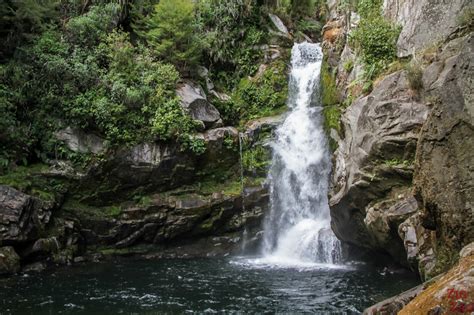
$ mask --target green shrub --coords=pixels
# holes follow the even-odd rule
[[[335,105],[339,103],[339,98],[337,90],[336,83],[334,76],[330,71],[326,60],[323,60],[321,67],[321,71],[320,75],[321,79],[321,84],[322,102],[323,106]]]
[[[45,0],[41,1],[33,0],[24,0],[20,1],[0,1],[0,41],[2,44],[0,47],[0,60],[3,60],[10,56],[22,44],[31,40],[34,36],[47,28],[49,23],[56,22],[59,16],[57,8],[60,0]]]
[[[458,23],[460,27],[466,27],[468,31],[473,31],[474,29],[474,6],[471,5],[464,8],[460,15],[458,17]]]
[[[182,69],[197,64],[201,56],[202,43],[198,33],[198,27],[194,15],[194,4],[192,0],[161,0],[154,8],[154,10],[144,22],[145,25],[143,30],[137,28],[137,32],[153,49],[153,53],[160,59],[164,61],[175,65]]]
[[[357,12],[361,17],[362,19],[366,19],[371,17],[372,16],[380,16],[381,14],[381,7],[383,0],[358,0],[357,7]]]
[[[354,66],[354,61],[352,60],[348,60],[343,63],[343,69],[348,73],[349,73],[353,70]]]
[[[270,155],[268,149],[261,146],[258,146],[244,150],[242,160],[243,166],[246,172],[255,173],[265,173],[270,163],[271,156]]]
[[[270,115],[280,108],[285,107],[288,92],[286,70],[286,64],[282,62],[275,62],[264,71],[262,75],[256,78],[246,78],[242,79],[232,95],[232,105],[241,120],[251,119]]]
[[[186,135],[184,136],[183,136],[181,141],[182,143],[182,147],[181,145],[182,150],[188,150],[198,155],[205,153],[206,149],[206,144],[204,139],[200,138],[190,135]]]
[[[362,61],[367,65],[377,64],[380,69],[389,64],[392,60],[396,58],[396,43],[400,32],[400,28],[394,26],[380,16],[360,20],[358,27],[351,36],[357,47],[361,53]]]
[[[102,38],[104,38],[107,34],[109,32],[116,28],[120,20],[120,8],[118,4],[111,3],[101,6],[92,6],[87,13],[70,19],[66,25],[66,34],[70,43],[84,47],[84,46],[88,46],[90,47],[98,44]]]
[[[412,62],[405,65],[405,69],[407,74],[407,76],[411,89],[415,91],[419,91],[423,88],[423,84],[422,75],[423,77],[422,69],[420,64],[414,61],[412,61]]]

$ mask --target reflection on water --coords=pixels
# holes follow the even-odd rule
[[[210,259],[143,261],[124,261],[82,265],[59,269],[49,274],[45,273],[37,275],[21,276],[0,280],[0,314],[152,314],[196,312],[201,313],[264,312],[359,313],[366,307],[380,300],[400,292],[417,284],[416,278],[402,271],[390,272],[371,270],[363,266],[358,266],[339,268],[327,268],[323,265],[305,266],[296,269],[282,266],[276,267],[254,260],[236,258],[228,260]]]

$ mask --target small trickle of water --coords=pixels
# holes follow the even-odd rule
[[[329,206],[327,198],[329,173],[331,168],[329,151],[325,134],[323,129],[322,110],[319,92],[319,81],[321,64],[323,55],[319,44],[301,43],[294,46],[292,50],[292,68],[289,85],[290,91],[288,102],[291,111],[283,123],[277,128],[275,140],[272,144],[273,154],[269,177],[271,200],[271,210],[266,219],[264,241],[264,260],[289,265],[320,263],[333,264],[340,261],[340,244],[330,228]]]
[[[244,201],[245,196],[244,187],[245,189],[244,176],[243,156],[243,134],[239,132],[238,136],[239,140],[239,148],[240,160],[239,158],[240,166],[240,176],[241,184],[242,204],[242,211],[244,214],[245,210],[245,199]]]

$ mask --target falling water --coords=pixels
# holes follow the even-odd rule
[[[320,44],[301,43],[294,46],[292,50],[292,68],[289,85],[289,93],[288,105],[291,111],[284,122],[278,127],[272,147],[273,153],[272,164],[269,175],[271,202],[271,210],[266,219],[263,251],[266,261],[282,264],[337,263],[340,258],[340,244],[330,228],[329,208],[327,199],[329,174],[331,167],[327,141],[323,128],[322,113],[319,91],[319,82],[322,54]]]

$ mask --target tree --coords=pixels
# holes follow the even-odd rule
[[[144,25],[144,30],[136,30],[138,34],[144,38],[148,44],[153,49],[155,56],[166,62],[172,63],[180,69],[183,69],[198,62],[201,56],[202,46],[202,42],[198,36],[198,26],[194,14],[194,5],[192,0],[161,0],[155,7],[151,15],[145,18]]]
[[[0,40],[2,44],[0,48],[0,60],[9,57],[12,53],[23,41],[31,39],[34,35],[45,29],[48,23],[58,19],[58,12],[57,8],[60,0],[24,0],[18,1],[8,0],[0,1]]]

